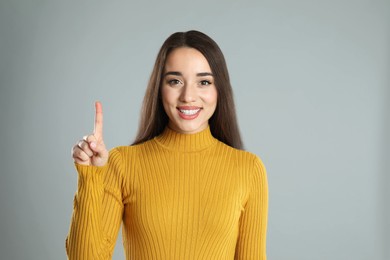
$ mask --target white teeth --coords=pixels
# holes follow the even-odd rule
[[[194,110],[183,110],[179,109],[180,112],[186,115],[193,115],[197,113],[200,109]]]

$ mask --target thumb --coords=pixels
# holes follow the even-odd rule
[[[98,150],[97,146],[97,142],[95,141],[91,141],[90,143],[90,147],[93,151],[97,152],[97,148]]]
[[[105,151],[106,147],[104,143],[103,140],[99,140],[94,136],[96,135],[89,135],[84,137],[83,139],[87,142],[89,147],[95,154],[99,154],[100,153]]]
[[[103,142],[99,142],[93,141],[90,144],[91,150],[97,153],[98,154],[104,154],[106,150],[105,144]]]

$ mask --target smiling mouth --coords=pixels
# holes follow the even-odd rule
[[[181,107],[177,107],[178,112],[180,117],[185,120],[192,120],[198,117],[202,109],[201,107],[193,106],[179,106]]]
[[[182,114],[187,115],[193,115],[199,112],[200,110],[200,108],[196,109],[190,109],[192,110],[184,109],[178,109]]]

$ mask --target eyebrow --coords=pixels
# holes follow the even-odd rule
[[[171,71],[164,73],[164,77],[168,75],[181,76],[182,76],[182,73],[177,71]],[[200,72],[202,73],[198,73],[195,75],[199,77],[208,76],[212,76],[213,78],[213,74],[209,72]]]

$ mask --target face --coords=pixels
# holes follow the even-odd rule
[[[161,91],[164,109],[169,118],[168,126],[172,129],[180,133],[190,134],[199,132],[207,128],[209,120],[215,111],[217,103],[217,91],[214,82],[214,78],[207,60],[199,51],[193,48],[182,47],[174,50],[168,55],[165,66]]]

